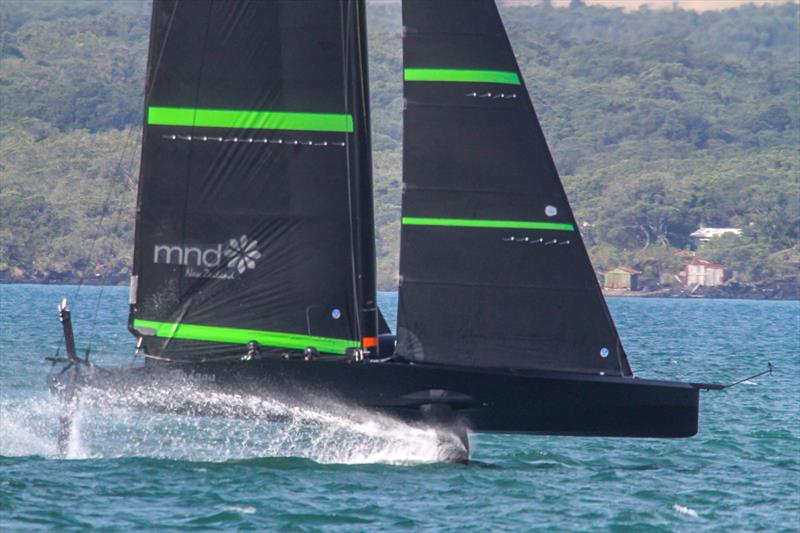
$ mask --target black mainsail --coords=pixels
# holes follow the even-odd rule
[[[193,360],[245,354],[247,344],[255,351],[316,349],[321,355],[343,355],[349,348],[374,347],[377,329],[370,139],[364,9],[363,0],[276,0],[265,2],[231,2],[223,0],[155,0],[153,9],[129,326],[142,340],[147,354],[172,360]]]
[[[628,376],[631,370],[601,292],[494,0],[403,0],[404,43],[404,163],[398,331],[398,353],[410,360],[461,366],[540,369]]]

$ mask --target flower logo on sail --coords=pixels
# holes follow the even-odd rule
[[[246,235],[242,235],[238,240],[234,238],[229,240],[228,247],[223,254],[228,258],[227,267],[238,270],[239,274],[243,274],[246,270],[255,268],[255,261],[261,257],[261,253],[257,250],[258,244],[257,240],[249,240]]]

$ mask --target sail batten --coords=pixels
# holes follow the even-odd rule
[[[520,85],[520,80],[517,72],[494,70],[427,68],[404,68],[404,81],[429,82],[472,82]]]
[[[548,222],[526,221],[500,220],[460,219],[444,218],[422,217],[403,217],[401,222],[405,225],[434,226],[477,228],[493,228],[516,229],[533,229],[574,232],[574,226],[570,224]]]
[[[164,107],[149,107],[147,119],[149,125],[173,126],[183,126],[211,128],[260,129],[336,132],[353,132],[353,116],[348,114],[316,113],[308,113],[277,111],[250,110],[207,109]]]
[[[358,340],[340,339],[280,332],[182,323],[173,323],[142,320],[134,320],[133,327],[142,333],[165,339],[181,339],[246,345],[254,341],[266,347],[272,347],[302,350],[310,346],[323,353],[344,354],[349,348],[358,347],[360,343]]]

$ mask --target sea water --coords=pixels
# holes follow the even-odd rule
[[[443,463],[439,440],[433,431],[341,405],[322,409],[286,404],[272,397],[225,394],[189,380],[173,384],[169,392],[147,385],[116,395],[100,391],[87,391],[77,405],[65,457],[57,452],[58,405],[48,394],[45,378],[50,367],[42,358],[53,353],[61,340],[56,307],[62,296],[74,297],[75,286],[0,285],[0,531],[35,528],[186,529],[236,528],[262,530],[430,530],[469,531],[594,530],[664,531],[679,530],[800,530],[800,302],[612,298],[609,303],[635,372],[642,377],[696,381],[730,382],[775,364],[774,374],[747,381],[727,391],[702,393],[700,432],[695,438],[672,440],[473,435],[472,461],[468,466]],[[133,339],[126,330],[127,291],[117,287],[82,287],[75,305],[74,320],[79,350],[91,344],[93,361],[106,365],[141,364],[132,360]],[[384,293],[380,303],[390,322],[394,321],[395,293]],[[216,416],[201,416],[174,408],[177,404],[212,408]]]

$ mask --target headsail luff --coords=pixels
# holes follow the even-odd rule
[[[526,368],[631,375],[629,365],[601,292],[501,20],[493,0],[403,0],[405,89],[406,104],[404,119],[404,184],[400,268],[401,280],[398,319],[398,353],[411,360],[476,367]]]
[[[343,354],[347,348],[360,346],[364,337],[376,337],[374,255],[365,49],[362,0],[323,0],[254,2],[154,0],[138,204],[130,325],[150,354],[175,359],[209,358],[245,352],[244,346],[254,340],[264,349],[299,350],[312,346],[324,354]]]

